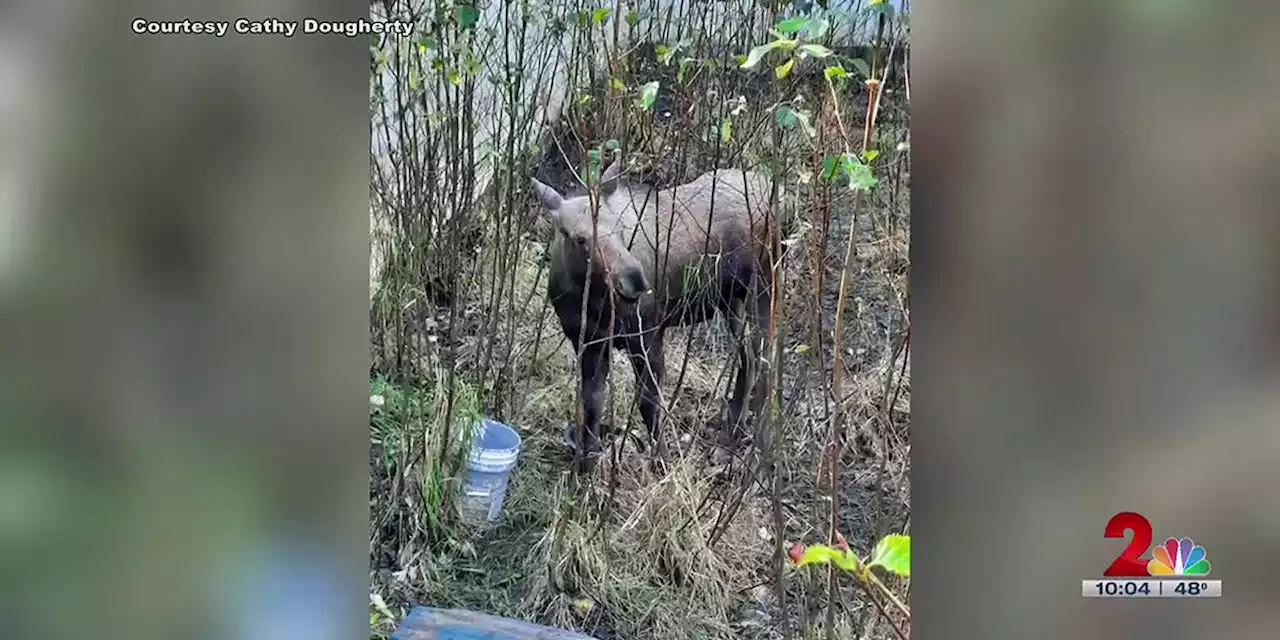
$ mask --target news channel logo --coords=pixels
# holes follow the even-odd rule
[[[1136,512],[1128,511],[1115,514],[1106,524],[1103,537],[1124,539],[1131,532],[1130,542],[1103,572],[1101,578],[1087,579],[1082,582],[1082,596],[1096,598],[1221,598],[1221,581],[1207,579],[1212,569],[1205,547],[1188,537],[1169,537],[1152,549],[1153,529],[1148,519]],[[1150,550],[1150,557],[1145,557]]]

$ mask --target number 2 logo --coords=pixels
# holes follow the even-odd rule
[[[1106,524],[1104,535],[1107,538],[1125,538],[1126,531],[1133,531],[1133,536],[1128,545],[1104,572],[1103,577],[1148,577],[1147,562],[1140,557],[1150,548],[1153,537],[1152,527],[1146,518],[1135,512],[1122,512],[1114,515]]]

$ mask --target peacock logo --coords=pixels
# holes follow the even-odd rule
[[[1211,567],[1205,548],[1197,544],[1190,537],[1174,538],[1170,537],[1161,545],[1154,547],[1151,560],[1147,564],[1147,570],[1150,576],[1206,576],[1210,573]]]

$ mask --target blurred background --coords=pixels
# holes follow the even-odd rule
[[[1274,68],[1278,6],[1130,1],[1098,7],[1065,1],[997,4],[911,3],[911,52],[900,100],[914,99],[909,145],[914,188],[910,190],[912,351],[909,455],[898,457],[872,429],[867,451],[851,451],[844,477],[857,513],[897,501],[912,514],[872,521],[858,547],[892,526],[911,531],[919,558],[909,594],[917,637],[1271,638],[1280,624],[1274,575],[1280,548],[1269,527],[1280,521],[1280,396],[1277,392],[1280,231],[1275,212],[1280,81]],[[233,17],[245,13],[340,20],[370,13],[363,3],[94,3],[60,0],[0,6],[0,465],[0,638],[349,638],[386,630],[366,607],[372,593],[384,594],[395,617],[416,594],[398,589],[394,566],[450,566],[412,554],[379,562],[379,533],[370,520],[378,495],[369,397],[379,353],[370,274],[371,129],[371,46],[368,38],[140,38],[127,31],[131,18]],[[1106,520],[1122,509],[1140,511],[1162,537],[1190,535],[1206,547],[1224,597],[1202,602],[1083,600],[1075,584],[1100,573],[1125,543],[1101,536]],[[716,554],[756,561],[767,572],[777,531],[766,521],[762,535]],[[825,613],[824,581],[812,577],[780,616],[801,626],[799,597]],[[910,474],[886,497],[878,470],[909,456]],[[862,359],[848,362],[897,378],[893,351]],[[544,621],[571,620],[570,601],[548,591]],[[737,569],[678,555],[682,566],[737,578]],[[841,620],[865,621],[856,591],[848,587]],[[625,585],[588,569],[570,577],[585,585]],[[755,619],[736,612],[705,617],[717,624]],[[805,448],[802,467],[812,478],[819,456]],[[550,461],[527,478],[560,478]],[[684,508],[687,495],[657,494],[667,505]],[[403,574],[400,582],[429,587],[426,575]],[[796,538],[819,540],[826,532],[801,529]],[[549,416],[569,420],[570,402]],[[591,569],[595,551],[574,561]]]
[[[1271,530],[1280,514],[1277,501],[1280,398],[1277,392],[1278,221],[1275,212],[1280,85],[1269,61],[1277,54],[1274,5],[1120,2],[1101,7],[1065,2],[1002,4],[982,8],[930,2],[916,4],[913,133],[917,172],[913,202],[913,285],[919,331],[913,429],[913,503],[918,555],[913,594],[919,637],[1073,637],[1262,638],[1280,629],[1273,576],[1280,550]],[[1224,591],[1220,601],[1087,601],[1075,594],[1077,581],[1098,576],[1127,543],[1102,537],[1108,518],[1125,510],[1139,511],[1153,524],[1155,538],[1190,536],[1206,548]]]
[[[232,3],[72,3],[10,3],[0,10],[0,151],[3,349],[0,464],[0,637],[124,637],[351,638],[363,633],[367,590],[347,577],[364,576],[367,509],[364,496],[367,342],[365,216],[368,177],[367,38],[138,37],[128,30],[132,18],[234,17],[245,12],[330,18],[368,14],[364,4],[280,2],[250,8]]]

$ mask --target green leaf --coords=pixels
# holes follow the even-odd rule
[[[611,10],[605,7],[601,7],[594,10],[591,16],[592,22],[598,25],[602,25],[606,22]]]
[[[794,58],[790,58],[784,63],[776,67],[774,71],[777,79],[784,79],[791,73],[795,60]]]
[[[816,131],[813,126],[807,113],[799,111],[785,105],[780,105],[774,110],[776,124],[784,128],[794,128],[798,123],[802,128],[806,134],[812,137],[816,135]]]
[[[474,5],[457,5],[454,10],[454,16],[456,21],[459,26],[465,29],[472,28],[479,22],[480,12]]]
[[[861,191],[867,191],[877,185],[878,181],[874,176],[870,167],[865,164],[852,154],[843,154],[839,156],[829,156],[824,158],[821,177],[826,180],[833,181],[842,176],[850,189]]]
[[[848,61],[864,76],[871,76],[871,69],[868,63],[864,60],[860,58],[849,58]]]
[[[806,134],[811,138],[816,137],[817,133],[816,130],[812,124],[808,113],[801,111],[795,112],[797,120],[801,125]]]
[[[748,54],[745,61],[741,64],[741,68],[753,68],[770,52],[776,49],[791,49],[795,47],[796,41],[783,39],[779,39],[753,48]]]
[[[822,45],[809,43],[800,45],[799,50],[804,54],[815,57],[820,58],[831,56],[834,52],[830,49]]]
[[[881,152],[877,149],[868,149],[862,153],[862,158],[863,162],[871,162],[878,158]]]
[[[720,128],[720,135],[722,142],[729,142],[732,137],[732,123],[729,118],[725,118],[722,122]]]
[[[664,65],[669,65],[678,51],[682,47],[678,44],[673,46],[659,45],[655,46],[655,54],[657,54],[659,62]]]
[[[816,544],[805,547],[799,558],[795,560],[795,565],[799,567],[806,566],[812,564],[829,564],[839,553],[837,550],[825,545]]]
[[[780,21],[774,28],[779,32],[786,34],[793,34],[805,29],[809,26],[809,19],[801,16],[796,16]]]
[[[795,111],[787,106],[783,105],[776,108],[774,113],[776,124],[785,128],[792,128],[796,125],[797,117]]]
[[[610,84],[613,89],[621,91],[621,90],[625,90],[625,84],[619,79],[613,76],[610,80]]]
[[[838,567],[847,571],[857,571],[859,564],[858,559],[852,552],[838,550],[826,545],[816,544],[806,547],[795,564],[799,567],[815,564],[834,564]]]
[[[652,108],[656,99],[659,83],[658,81],[652,81],[642,86],[639,101],[641,107],[647,110]]]
[[[628,24],[632,26],[636,25],[639,21],[640,17],[638,11],[634,10],[629,10],[625,16],[625,20]]]
[[[588,151],[588,161],[587,166],[588,178],[587,180],[589,184],[593,184],[597,182],[601,171],[601,152],[597,149],[592,149]]]
[[[844,155],[842,164],[845,174],[848,178],[850,188],[857,191],[868,191],[879,183],[874,176],[869,166],[860,162],[857,158],[850,154]]]
[[[493,164],[498,155],[496,151],[487,145],[482,145],[479,149],[477,155],[477,165],[481,167],[488,167]]]
[[[616,139],[608,139],[605,145],[606,149],[612,151],[617,150],[620,146],[620,142]]]
[[[891,534],[882,539],[876,546],[868,563],[870,567],[880,566],[895,574],[910,577],[910,560],[911,552],[910,537],[905,535]]]
[[[458,70],[453,69],[449,69],[446,74],[448,82],[456,86],[460,85],[462,81],[462,77]]]
[[[677,82],[682,85],[684,84],[688,68],[694,60],[691,58],[687,57],[680,60],[677,76]]]
[[[821,174],[821,178],[828,181],[834,181],[839,175],[841,171],[840,156],[826,156],[823,160],[823,166]]]
[[[820,39],[829,30],[830,22],[824,18],[811,18],[796,16],[780,21],[769,31],[779,37],[783,34],[793,34],[803,31],[807,33],[809,39]]]
[[[804,355],[810,352],[810,346],[803,344],[799,344],[794,347],[794,353],[798,355]]]
[[[467,75],[478,76],[483,69],[483,62],[469,50],[463,55],[462,66],[462,71]]]
[[[830,21],[824,18],[812,19],[808,28],[808,35],[809,39],[814,40],[821,39],[828,31],[830,27]]]

